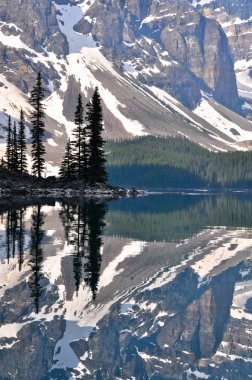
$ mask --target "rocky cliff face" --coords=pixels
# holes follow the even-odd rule
[[[234,72],[226,35],[218,23],[205,17],[183,1],[177,0],[161,2],[155,0],[143,2],[138,0],[130,1],[106,1],[101,2],[97,1],[91,6],[86,15],[76,26],[76,30],[83,33],[91,32],[103,47],[104,54],[110,59],[114,61],[118,68],[146,84],[154,84],[170,93],[185,105],[192,108],[197,104],[201,97],[201,89],[213,93],[214,98],[235,111],[239,111],[239,103]]]
[[[77,93],[82,92],[85,105],[89,99],[94,87],[98,85],[103,101],[103,110],[106,137],[116,139],[150,134],[161,135],[182,135],[212,150],[225,149],[232,150],[241,146],[247,148],[252,140],[252,127],[250,123],[225,109],[219,107],[216,101],[237,112],[241,111],[232,59],[229,49],[227,36],[220,25],[205,8],[180,0],[164,1],[116,0],[72,1],[64,0],[36,2],[33,0],[11,1],[7,4],[2,2],[0,8],[0,156],[5,150],[6,125],[8,113],[17,120],[19,116],[19,108],[22,107],[28,120],[31,109],[28,103],[28,95],[34,83],[37,73],[40,69],[47,89],[47,97],[45,101],[47,117],[46,127],[48,174],[57,174],[57,167],[60,162],[66,139],[74,128],[74,112],[76,104]],[[60,154],[55,154],[55,146],[59,147]],[[202,96],[208,99],[201,108],[203,100]]]
[[[243,109],[246,114],[251,117],[252,111],[251,93],[252,91],[251,79],[252,75],[251,69],[252,51],[251,37],[252,31],[252,3],[248,0],[239,1],[223,0],[216,0],[205,3],[198,1],[190,1],[196,8],[207,17],[218,21],[222,26],[228,40],[233,59],[235,63],[235,68],[240,96],[244,101]]]
[[[84,34],[91,32],[103,47],[104,54],[110,59],[114,61],[118,68],[127,72],[129,67],[134,68],[135,76],[142,82],[148,84],[154,84],[166,90],[187,106],[193,108],[201,98],[201,89],[210,91],[217,100],[234,110],[239,112],[239,104],[232,61],[229,54],[227,40],[220,26],[214,20],[209,20],[183,1],[175,0],[167,2],[131,0],[125,1],[118,0],[114,2],[108,0],[100,2],[96,0],[85,15],[75,26],[75,30]],[[68,45],[65,37],[60,31],[56,16],[56,9],[50,0],[34,3],[34,0],[21,1],[7,6],[3,3],[0,7],[1,32],[7,36],[13,33],[21,36],[21,40],[31,48],[39,52],[52,51],[58,56],[68,54]],[[27,55],[17,54],[16,49],[8,50],[2,48],[2,62],[10,63],[11,68],[17,73],[15,83],[21,85],[22,90],[28,91],[29,85],[29,76],[35,68],[27,62]],[[57,78],[57,73],[47,69],[45,73],[51,81]],[[19,65],[20,69],[16,70]]]
[[[50,0],[39,1],[29,0],[20,0],[18,1],[12,0],[7,3],[0,3],[0,18],[2,27],[1,30],[7,36],[13,32],[19,34],[21,33],[21,40],[34,50],[42,52],[44,47],[47,51],[52,51],[59,55],[65,54],[68,50],[67,46],[66,39],[61,33],[58,24],[56,16],[56,9]]]
[[[56,9],[50,0],[41,1],[27,0],[12,0],[7,3],[3,1],[0,5],[0,73],[4,74],[7,79],[14,84],[26,94],[31,87],[39,69],[47,80],[53,80],[59,77],[57,72],[52,65],[45,65],[42,59],[36,59],[36,53],[47,54],[47,52],[52,52],[57,56],[65,55],[68,51],[68,46],[66,38],[61,32],[59,28],[56,16]]]

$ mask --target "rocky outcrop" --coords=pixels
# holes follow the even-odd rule
[[[4,74],[7,80],[14,84],[22,91],[26,93],[30,90],[36,77],[37,72],[41,70],[43,76],[47,82],[57,80],[59,76],[53,65],[45,65],[42,60],[38,60],[34,52],[38,52],[46,56],[48,52],[52,52],[59,56],[63,56],[68,53],[68,44],[66,38],[61,32],[59,28],[56,16],[56,9],[50,0],[34,2],[34,0],[20,1],[11,0],[8,4],[4,3],[0,3],[0,32],[2,36],[0,44],[0,73]],[[8,40],[9,35],[17,37],[14,42],[10,44]]]
[[[244,114],[251,118],[252,114],[251,89],[249,77],[251,77],[250,64],[249,62],[252,58],[251,38],[252,28],[252,3],[248,0],[240,1],[220,0],[216,0],[205,3],[197,2],[200,4],[193,3],[199,11],[207,17],[216,20],[221,24],[226,35],[227,36],[231,54],[235,64],[240,98],[244,101],[243,109],[244,107]]]
[[[183,1],[177,0],[161,3],[155,0],[144,2],[138,0],[114,1],[107,0],[102,2],[97,1],[91,6],[86,15],[76,26],[76,30],[84,34],[91,31],[94,37],[102,44],[104,54],[113,61],[118,68],[126,73],[134,71],[134,76],[144,84],[153,84],[169,92],[187,106],[193,108],[201,98],[201,90],[210,91],[216,100],[235,111],[239,112],[240,108],[233,65],[226,36],[221,27],[215,20],[208,19]]]
[[[21,40],[34,50],[42,52],[44,48],[49,51],[55,52],[55,54],[60,55],[66,54],[68,50],[67,42],[64,36],[60,31],[56,16],[56,9],[50,0],[39,1],[29,0],[10,0],[7,4],[3,2],[0,5],[0,16],[1,24],[4,24],[4,28],[2,32],[7,35],[10,33],[10,28],[19,28],[17,33],[21,35]]]
[[[198,4],[197,9],[201,11],[206,17],[217,20],[222,26],[227,36],[233,57],[235,61],[243,59],[248,60],[252,58],[251,42],[252,20],[252,3],[248,0],[240,1],[220,0],[216,0],[202,5]]]

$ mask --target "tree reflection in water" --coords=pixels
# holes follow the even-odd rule
[[[41,284],[41,280],[43,276],[41,271],[41,267],[43,259],[43,255],[42,242],[44,236],[44,232],[42,229],[44,222],[44,215],[41,211],[41,206],[39,203],[34,210],[32,216],[31,236],[30,249],[30,258],[29,262],[32,272],[31,276],[30,276],[28,284],[31,289],[31,295],[34,300],[35,308],[37,314],[39,311],[39,301],[43,288]]]
[[[76,292],[78,293],[82,277],[93,293],[93,300],[95,300],[99,281],[101,262],[101,251],[103,230],[105,225],[105,217],[107,209],[105,203],[98,201],[91,200],[89,201],[83,201],[77,205],[63,204],[60,213],[60,218],[64,226],[65,236],[69,245],[74,246],[73,259],[73,271],[74,275]]]
[[[25,230],[24,221],[25,211],[25,207],[15,210],[8,211],[6,214],[5,225],[6,247],[6,251],[7,261],[9,262],[10,258],[13,258],[18,254],[19,271],[21,271],[23,262],[24,250],[24,244],[25,240],[24,238]]]

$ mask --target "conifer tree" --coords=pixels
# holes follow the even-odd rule
[[[31,119],[32,127],[31,131],[32,137],[32,147],[31,151],[32,159],[32,170],[33,174],[41,178],[44,170],[45,162],[44,156],[45,152],[45,148],[43,144],[43,138],[45,129],[44,120],[45,115],[43,102],[45,91],[42,84],[41,72],[39,72],[36,81],[35,85],[31,91],[30,104],[35,108],[31,115]]]
[[[24,114],[22,109],[21,107],[20,114],[19,126],[18,139],[18,145],[17,143],[18,151],[18,170],[22,173],[26,173],[27,171],[27,167],[26,148],[27,150],[26,144],[25,125],[25,121]]]
[[[70,179],[72,176],[73,178],[74,166],[74,160],[72,152],[72,148],[70,139],[68,139],[66,146],[65,153],[60,168],[59,174],[61,178],[65,178]]]
[[[1,160],[0,164],[1,168],[5,168],[6,167],[6,163],[3,156],[2,158],[1,156]]]
[[[16,172],[18,171],[18,150],[17,135],[16,122],[14,121],[13,131],[12,140],[12,165],[11,169]]]
[[[103,122],[101,100],[98,89],[98,87],[96,87],[93,95],[91,100],[87,106],[87,112],[86,116],[87,126],[90,131],[89,150],[90,148],[88,178],[91,185],[97,182],[100,183],[105,183],[107,179],[107,174],[105,166],[106,162],[105,153],[103,148],[104,146],[104,141],[102,135],[103,126]]]
[[[75,113],[75,117],[74,121],[76,126],[73,132],[73,144],[74,152],[76,157],[75,162],[75,172],[79,180],[80,178],[81,180],[82,168],[82,146],[84,122],[84,110],[83,105],[82,98],[81,94],[79,94]]]
[[[6,150],[5,154],[6,162],[6,166],[10,171],[12,168],[12,127],[11,118],[12,117],[8,116],[8,122],[7,133]]]

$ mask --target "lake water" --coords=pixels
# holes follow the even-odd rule
[[[36,201],[28,199],[1,199],[0,207],[0,379],[35,380],[66,380],[71,379],[122,380],[185,380],[194,379],[232,380],[252,378],[252,196],[244,195],[155,195],[104,202],[100,200],[63,200],[41,199]]]

